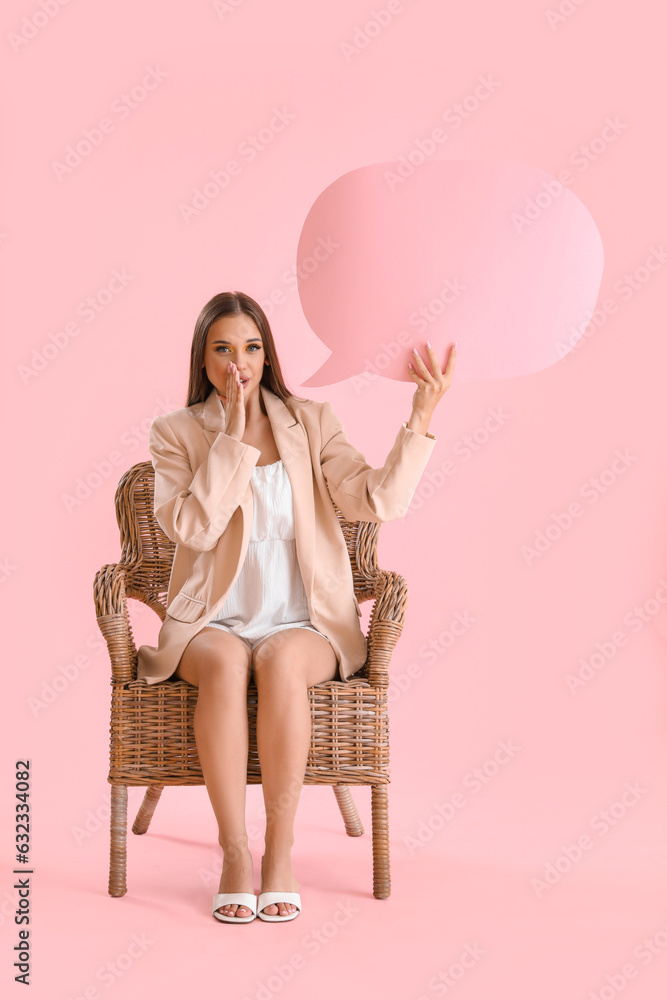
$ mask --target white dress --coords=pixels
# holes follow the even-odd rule
[[[245,559],[234,585],[209,625],[227,630],[246,640],[252,648],[268,635],[286,628],[302,627],[319,633],[310,622],[308,604],[301,574],[297,560],[291,484],[282,460],[266,465],[254,467],[251,477],[253,496],[253,520]]]

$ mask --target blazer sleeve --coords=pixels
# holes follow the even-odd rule
[[[320,416],[321,422],[322,444],[320,456],[321,467],[330,495],[347,520],[360,520],[372,522],[382,522],[401,518],[405,515],[436,442],[435,436],[429,433],[424,435],[410,429],[403,423],[383,466],[377,469],[371,467],[366,461],[364,455],[351,445],[346,436],[342,423],[334,413],[329,402],[324,401]]]
[[[233,513],[242,501],[253,469],[261,455],[260,450],[240,442],[221,431],[212,443],[207,457],[195,471],[191,467],[187,451],[167,421],[161,416],[155,418],[150,427],[148,444],[155,472],[154,503],[155,516],[164,533],[173,541],[198,551],[213,549],[226,528]]]

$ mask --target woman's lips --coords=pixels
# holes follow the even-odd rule
[[[250,380],[250,378],[245,378],[247,379],[240,379],[241,384],[245,387]],[[225,398],[226,398],[226,393],[224,392],[220,392],[219,395]]]

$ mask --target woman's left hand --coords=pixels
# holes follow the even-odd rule
[[[417,386],[412,403],[412,413],[407,423],[408,427],[421,433],[426,433],[434,409],[452,383],[456,351],[456,345],[451,346],[444,373],[442,371],[435,351],[427,342],[425,346],[432,370],[429,370],[416,348],[413,351],[413,362],[408,366],[410,375]]]

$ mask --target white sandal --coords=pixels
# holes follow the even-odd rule
[[[255,894],[239,892],[233,893],[219,893],[214,896],[213,901],[213,915],[219,920],[225,922],[238,923],[249,922],[255,919],[257,915],[257,898]],[[236,904],[247,907],[251,910],[251,915],[241,917],[225,914],[218,912],[219,908],[229,904]]]
[[[287,921],[293,919],[298,916],[301,911],[301,900],[299,892],[286,892],[270,891],[260,893],[258,903],[258,914],[259,918],[265,921],[278,922]],[[281,902],[294,904],[297,908],[293,913],[270,915],[263,912],[264,908],[273,904],[277,904]]]
[[[261,920],[272,922],[281,922],[291,920],[298,916],[301,911],[301,900],[299,892],[262,891],[259,895],[257,909],[257,914]],[[264,908],[271,905],[280,903],[281,902],[290,903],[298,907],[294,912],[282,915],[280,913],[275,915],[268,915],[263,912]],[[263,865],[264,855],[262,855],[261,862],[261,867],[263,870]]]

